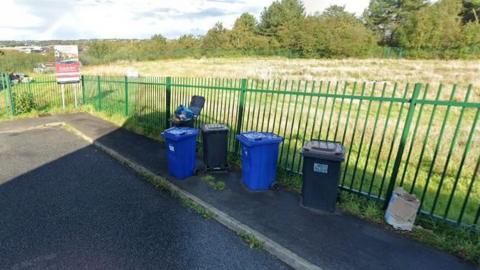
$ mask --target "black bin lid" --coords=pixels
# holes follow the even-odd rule
[[[191,101],[189,107],[189,109],[193,112],[195,116],[199,116],[204,106],[205,102],[205,98],[202,96],[192,96]]]
[[[225,131],[229,131],[229,129],[226,125],[220,124],[204,124],[206,125],[202,125],[201,128],[202,132],[212,132]]]
[[[326,160],[343,162],[345,158],[345,152],[343,146],[339,143],[328,141],[310,141],[305,144],[302,152],[304,157],[308,157]]]

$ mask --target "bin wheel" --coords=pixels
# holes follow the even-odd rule
[[[280,190],[280,186],[277,182],[273,182],[270,187],[271,190],[276,191]]]

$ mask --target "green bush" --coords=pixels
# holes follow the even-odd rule
[[[37,106],[35,102],[33,94],[30,92],[26,92],[19,94],[13,93],[13,97],[15,104],[15,109],[18,114],[27,113],[28,113],[37,108]]]

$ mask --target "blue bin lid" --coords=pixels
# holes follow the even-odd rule
[[[186,127],[173,127],[168,129],[161,133],[161,134],[164,138],[172,140],[177,141],[192,137],[196,137],[198,134],[198,129]]]
[[[249,131],[239,134],[241,135],[237,135],[237,139],[243,144],[247,146],[250,146],[261,145],[279,143],[283,141],[283,138],[273,133],[264,132]]]

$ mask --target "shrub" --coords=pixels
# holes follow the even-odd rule
[[[36,109],[36,105],[33,94],[30,92],[25,92],[18,95],[14,92],[13,97],[15,104],[15,108],[16,112],[20,114],[24,113],[28,113]]]

